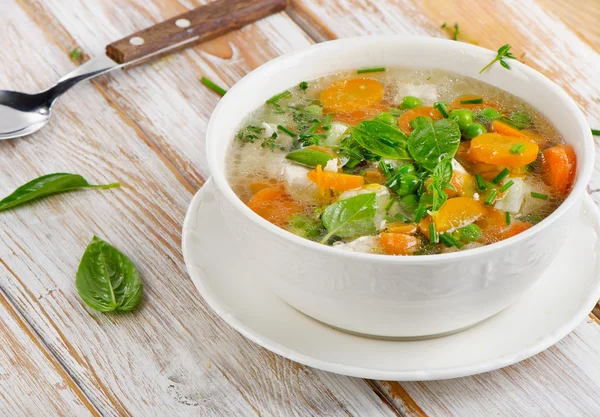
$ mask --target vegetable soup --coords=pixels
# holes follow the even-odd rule
[[[576,159],[573,149],[564,143],[550,121],[522,100],[504,91],[474,79],[439,70],[373,68],[339,73],[304,82],[273,97],[251,114],[239,130],[228,154],[228,178],[234,193],[255,212],[272,223],[301,237],[345,250],[392,255],[417,255],[442,253],[478,247],[509,238],[528,229],[552,213],[568,195],[575,177]]]

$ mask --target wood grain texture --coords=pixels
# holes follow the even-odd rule
[[[98,412],[63,368],[47,350],[9,302],[4,298],[4,294],[0,294],[0,338],[1,342],[0,347],[0,409],[3,415],[28,417],[37,413],[44,409],[47,415],[82,416],[101,416]],[[0,260],[0,272],[7,273]]]
[[[82,85],[66,94],[55,107],[52,124],[30,137],[0,143],[0,163],[9,167],[0,184],[1,195],[32,178],[48,172],[65,171],[76,172],[95,182],[121,180],[122,189],[70,193],[53,197],[4,214],[0,218],[0,255],[3,265],[0,284],[64,368],[103,415],[259,415],[263,416],[348,415],[393,416],[399,415],[366,381],[338,376],[306,368],[268,352],[243,338],[218,318],[203,303],[185,272],[180,248],[182,220],[196,186],[182,176],[177,160],[154,140],[162,132],[167,132],[173,148],[186,139],[179,137],[178,122],[195,126],[189,130],[189,156],[195,166],[203,167],[201,139],[208,116],[216,100],[197,80],[200,70],[194,65],[214,58],[198,49],[164,62],[119,75],[123,87],[98,83]],[[8,3],[0,16],[0,25],[7,30],[0,43],[5,54],[15,59],[0,61],[0,85],[26,91],[40,90],[72,69],[67,43],[73,42],[70,25],[93,43],[100,33],[81,29],[92,23],[81,14],[93,10],[102,26],[102,14],[95,7],[120,16],[130,12],[141,26],[149,14],[159,15],[154,2],[123,4],[125,11],[116,11],[113,3],[86,2],[77,7],[56,1],[53,12],[65,19],[65,26],[53,15],[45,14],[44,6],[34,3]],[[144,279],[145,297],[141,308],[132,314],[103,315],[88,309],[77,296],[74,279],[81,254],[94,233],[107,240],[128,255],[137,265]],[[232,37],[269,38],[268,46],[289,47],[288,41],[308,44],[307,38],[297,28],[294,36],[269,34],[296,28],[283,14],[269,23],[265,34],[261,28],[248,28]],[[241,73],[269,58],[264,52],[248,52],[248,59],[228,70],[230,74]],[[139,122],[153,118],[151,133]],[[133,101],[130,108],[118,100],[124,96]],[[204,112],[196,112],[188,103],[206,107]],[[191,77],[186,79],[177,71],[186,68]],[[163,98],[172,87],[173,101]],[[30,415],[47,415],[43,407]],[[231,59],[236,64],[242,55],[233,54]],[[178,88],[163,82],[183,82]],[[143,101],[144,94],[157,100]],[[107,25],[106,34],[115,29]],[[141,93],[130,97],[129,91]]]
[[[242,27],[248,24],[272,14],[279,12],[286,7],[287,0],[221,0],[196,8],[137,32],[110,44],[106,48],[106,55],[118,63],[126,63],[146,56],[175,45],[191,41],[202,42],[210,40]],[[185,22],[180,26],[176,23]]]

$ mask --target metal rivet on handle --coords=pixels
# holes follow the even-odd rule
[[[186,28],[190,26],[191,24],[191,22],[187,19],[179,19],[175,22],[176,26],[177,26],[181,28]]]
[[[145,42],[143,38],[139,37],[132,37],[130,40],[130,44],[134,45],[135,46],[139,46],[143,44]]]

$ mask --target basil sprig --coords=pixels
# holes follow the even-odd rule
[[[94,236],[84,253],[79,266],[76,277],[76,287],[83,301],[90,307],[100,312],[119,311],[130,311],[136,308],[141,302],[143,291],[143,287],[140,275],[136,267],[127,256],[108,243]]]
[[[455,121],[448,119],[442,119],[434,122],[428,117],[420,116],[415,119],[415,127],[410,135],[408,143],[408,149],[415,162],[429,171],[433,171],[440,161],[445,158],[453,158],[457,151],[460,143],[461,133],[458,125]]]
[[[119,187],[120,183],[115,183],[103,185],[91,185],[80,175],[65,173],[55,173],[40,177],[29,182],[18,188],[11,194],[0,201],[0,211],[6,210],[26,203],[39,198],[47,196],[77,189],[90,188],[96,188],[105,189]]]
[[[347,199],[338,201],[328,206],[324,211],[321,217],[324,226],[328,232],[321,241],[321,243],[327,243],[332,236],[338,236],[348,238],[361,235],[374,233],[376,231],[373,221],[376,211],[376,193],[368,193],[359,195]]]
[[[411,158],[407,150],[407,143],[408,139],[404,133],[396,127],[379,121],[372,120],[359,123],[356,127],[352,129],[352,137],[365,149],[371,153],[385,158],[397,160],[409,160]]]

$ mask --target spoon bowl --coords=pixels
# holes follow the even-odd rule
[[[51,104],[48,92],[44,92],[36,94],[29,94],[6,90],[0,91],[0,140],[10,139],[27,135],[35,132],[47,124],[51,116]]]

